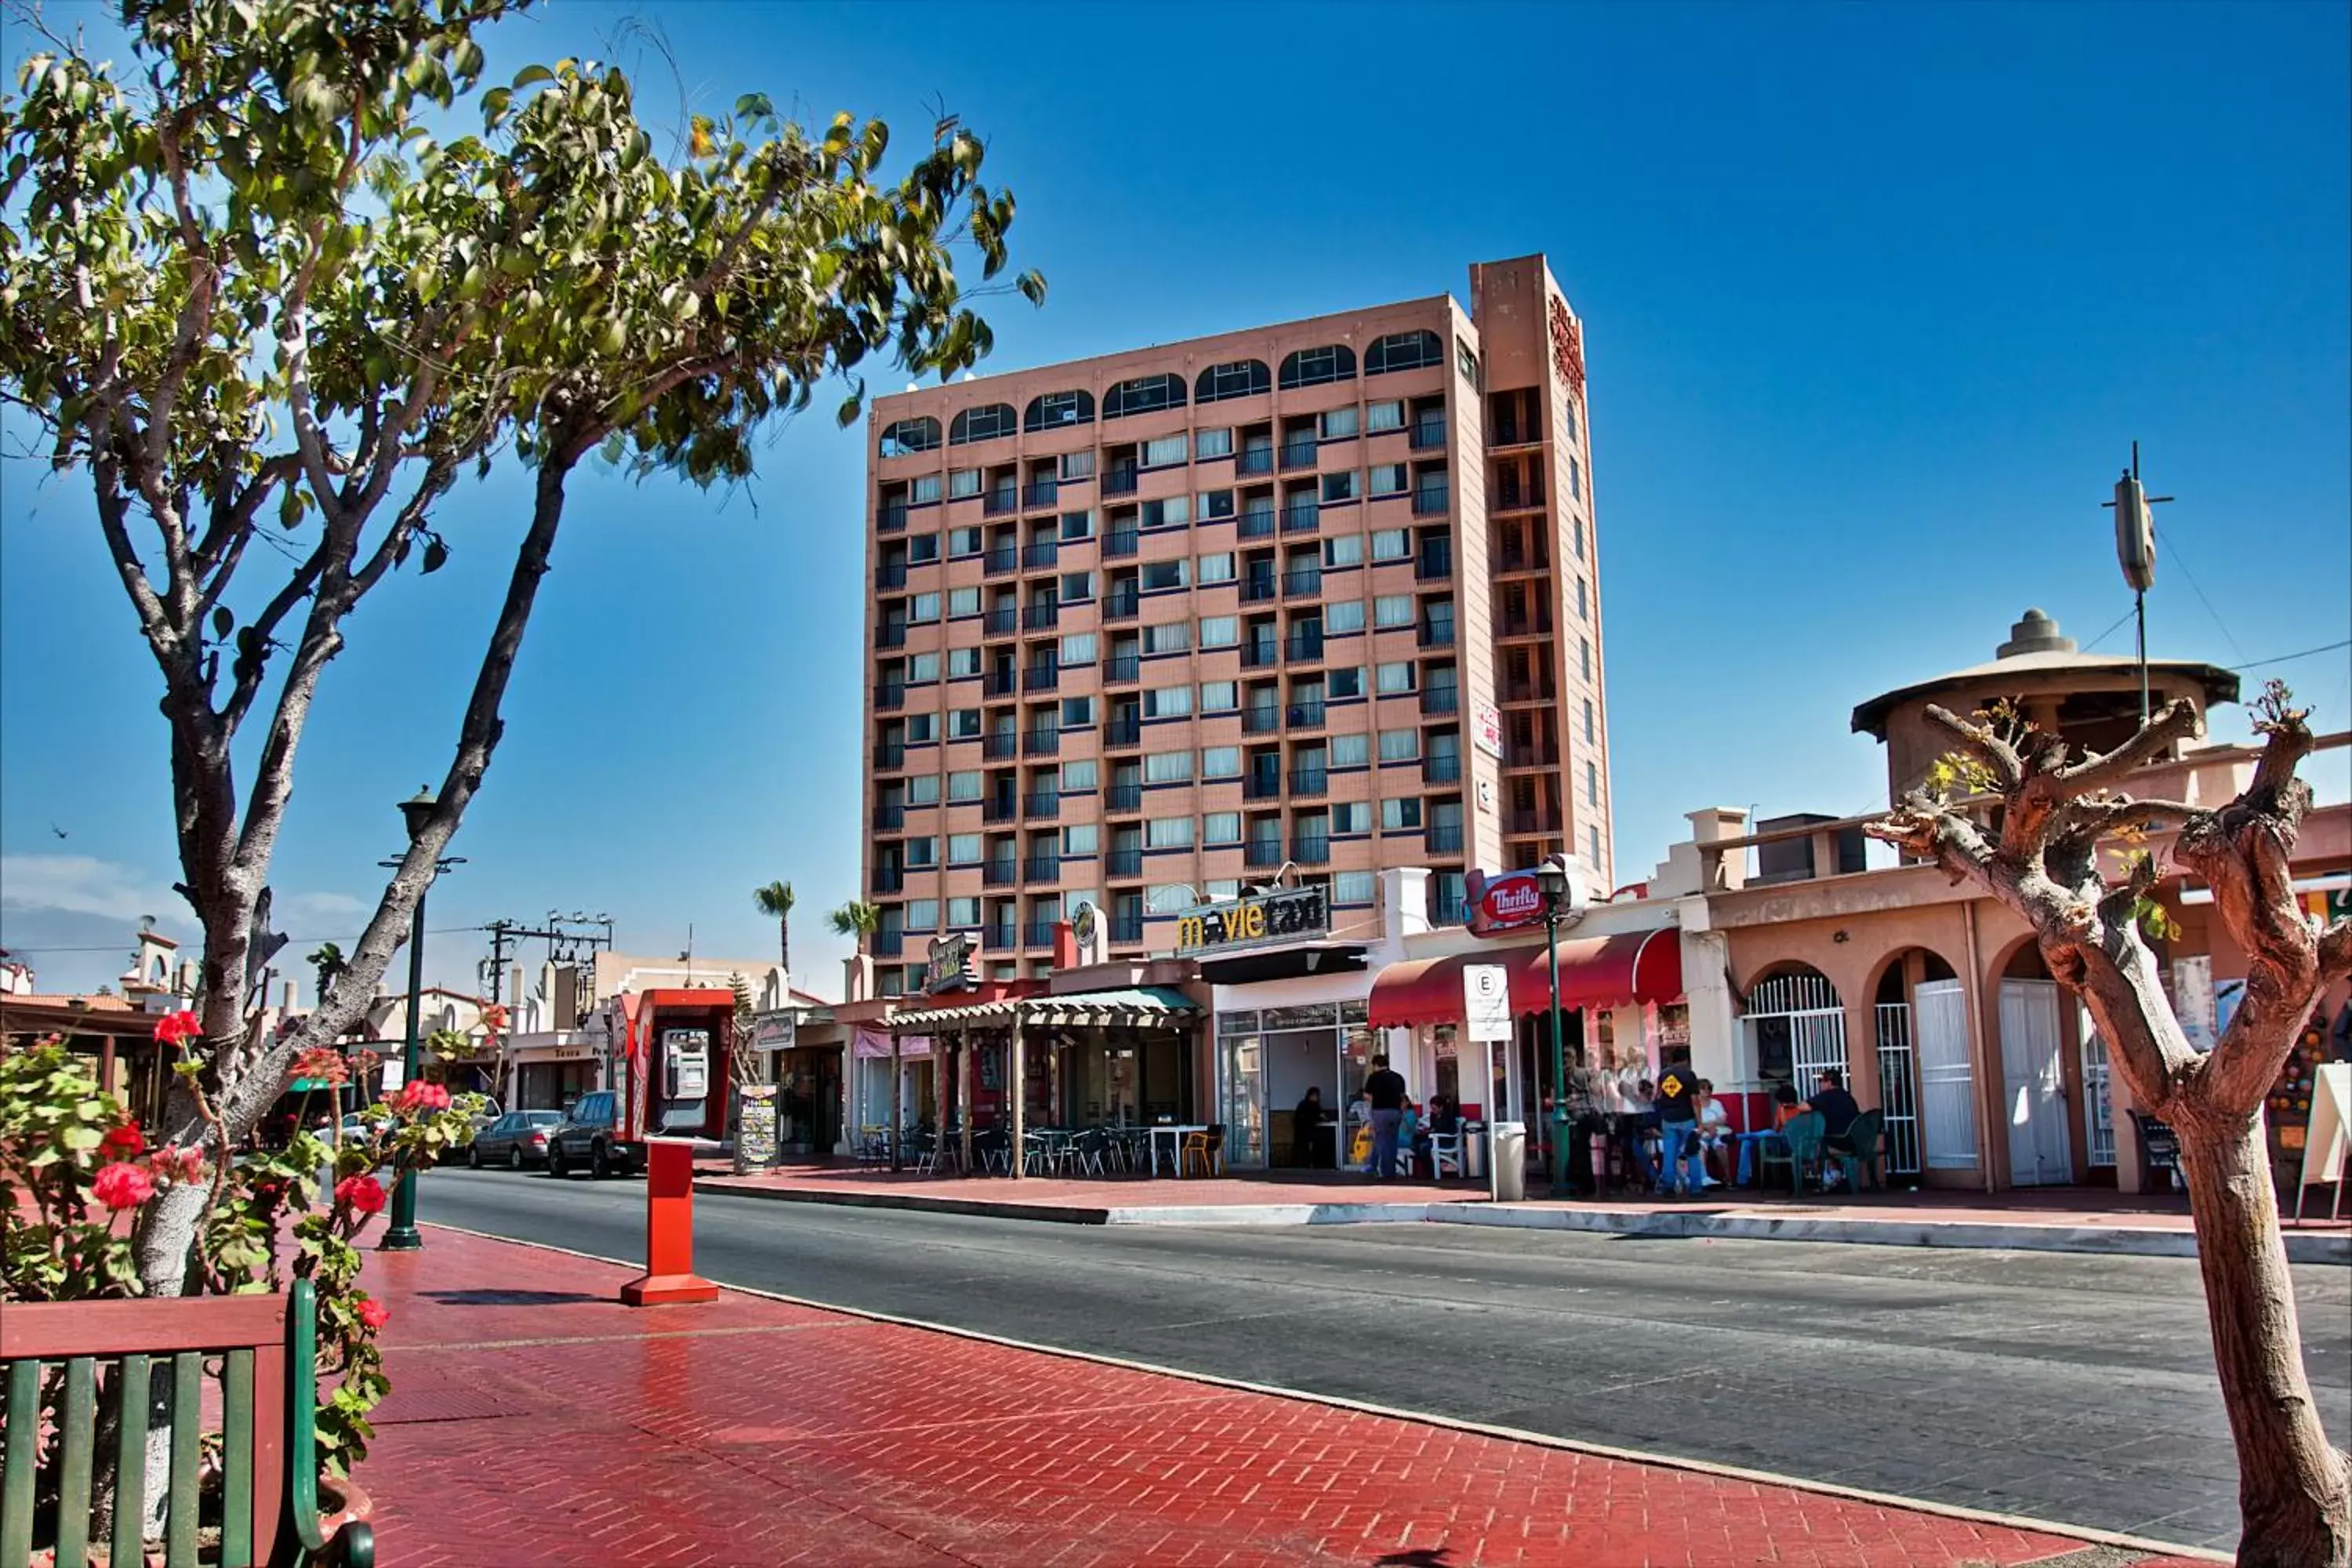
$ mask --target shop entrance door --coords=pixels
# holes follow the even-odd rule
[[[2066,1101],[2061,1066],[2059,991],[2053,981],[2006,979],[2001,983],[2000,1013],[2011,1184],[2018,1186],[2065,1184],[2073,1180]]]
[[[1922,983],[1914,991],[1916,1036],[1920,1083],[1922,1138],[1926,1165],[1931,1169],[1971,1169],[1977,1164],[1977,1123],[1962,981],[1952,979]]]

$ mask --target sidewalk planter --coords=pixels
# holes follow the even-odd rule
[[[358,1487],[321,1479],[317,1441],[317,1302],[311,1282],[298,1279],[287,1293],[184,1299],[11,1303],[0,1319],[0,1363],[10,1440],[0,1462],[0,1568],[161,1565],[164,1568],[304,1568],[314,1563],[373,1568],[373,1506]],[[168,1372],[169,1465],[161,1552],[142,1542],[150,1413],[146,1400],[125,1400],[117,1431],[103,1432],[100,1389],[139,1388],[159,1369]],[[59,1499],[37,1555],[32,1546],[43,1458]],[[92,1540],[91,1503],[110,1479],[116,1490],[112,1540]],[[204,1438],[219,1439],[217,1491],[204,1485]],[[217,1364],[218,1421],[205,1419],[207,1363]],[[45,1411],[44,1390],[53,1391],[55,1405]]]

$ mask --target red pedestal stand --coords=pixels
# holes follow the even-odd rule
[[[647,1273],[623,1285],[619,1295],[625,1305],[642,1306],[713,1301],[719,1296],[719,1287],[693,1272],[692,1143],[685,1141],[652,1140],[648,1141],[646,1258]]]

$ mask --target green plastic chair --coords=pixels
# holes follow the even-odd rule
[[[1863,1177],[1867,1172],[1869,1190],[1880,1190],[1880,1166],[1884,1140],[1884,1111],[1875,1109],[1859,1113],[1850,1125],[1848,1135],[1855,1152],[1826,1151],[1826,1157],[1837,1161],[1842,1169],[1849,1192],[1864,1191]]]
[[[1765,1185],[1771,1166],[1784,1163],[1790,1166],[1792,1195],[1801,1195],[1804,1173],[1810,1168],[1819,1171],[1826,1124],[1821,1112],[1808,1110],[1793,1118],[1780,1131],[1786,1145],[1785,1152],[1767,1142],[1759,1148],[1759,1187]]]

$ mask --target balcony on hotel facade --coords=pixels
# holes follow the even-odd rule
[[[1459,753],[1425,756],[1423,764],[1423,778],[1424,783],[1435,784],[1458,783],[1462,776],[1462,764]]]
[[[1139,848],[1124,847],[1109,850],[1106,858],[1107,874],[1112,877],[1140,877],[1142,870],[1142,851]]]
[[[1289,858],[1302,866],[1318,866],[1328,863],[1330,857],[1330,840],[1328,835],[1316,834],[1294,837]]]
[[[992,887],[1008,887],[1018,885],[1018,861],[1010,857],[1002,857],[986,861],[983,866],[982,885]]]
[[[1426,829],[1424,837],[1425,851],[1433,856],[1458,857],[1464,853],[1465,842],[1465,830],[1460,825],[1437,825]]]
[[[1053,819],[1058,816],[1061,795],[1057,791],[1045,791],[1030,794],[1024,798],[1024,816],[1032,819]]]

